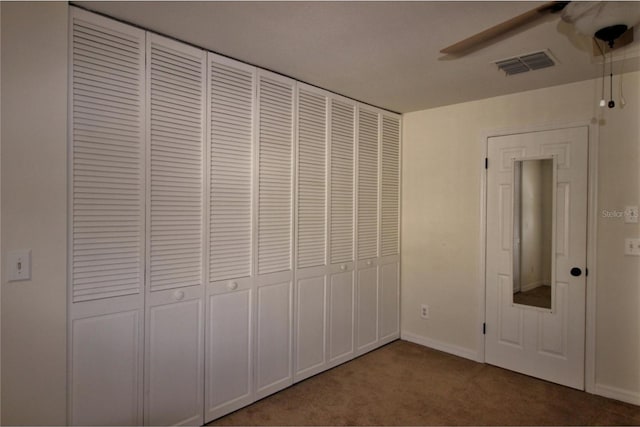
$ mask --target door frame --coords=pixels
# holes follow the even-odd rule
[[[483,158],[478,160],[480,164],[484,164],[488,155],[488,146],[489,138],[502,136],[555,130],[578,127],[588,127],[587,211],[587,251],[586,255],[588,272],[586,278],[585,367],[585,391],[595,394],[596,314],[596,263],[597,215],[598,211],[597,200],[597,189],[599,126],[595,120],[544,123],[536,125],[487,130],[481,133],[479,141],[483,146],[482,154]],[[480,267],[477,291],[478,307],[478,346],[477,361],[485,364],[485,338],[483,327],[486,320],[486,243],[487,235],[486,231],[487,223],[487,168],[483,167],[481,171],[480,208]]]

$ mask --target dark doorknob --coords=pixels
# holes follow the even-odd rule
[[[581,276],[582,272],[581,268],[575,267],[571,269],[570,274],[575,277],[577,277]]]

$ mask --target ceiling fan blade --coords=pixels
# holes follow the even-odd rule
[[[552,1],[539,6],[535,8],[474,35],[443,49],[439,52],[446,54],[459,54],[469,50],[481,44],[491,40],[519,27],[543,17],[549,13],[553,13],[561,11],[570,1]]]

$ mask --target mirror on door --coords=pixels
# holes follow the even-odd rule
[[[553,272],[554,268],[553,257],[554,247],[553,243],[554,181],[554,160],[550,158],[538,159],[514,160],[513,223],[513,303],[547,309],[552,309],[553,287]]]

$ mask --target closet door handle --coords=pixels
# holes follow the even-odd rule
[[[345,271],[346,270],[346,266],[347,265],[343,264],[340,266],[340,270],[342,271]]]
[[[570,271],[570,274],[575,277],[577,277],[581,276],[582,272],[582,270],[581,269],[577,267],[573,267]]]
[[[180,290],[178,290],[174,292],[173,295],[174,300],[179,301],[184,299],[185,295],[184,291]]]
[[[236,290],[238,286],[238,283],[234,281],[227,283],[227,289],[230,291]]]

